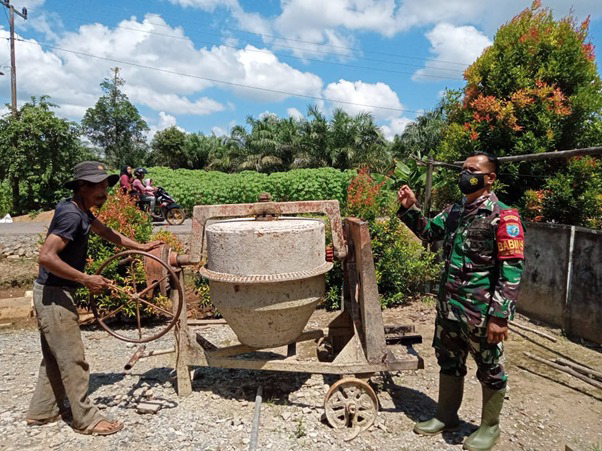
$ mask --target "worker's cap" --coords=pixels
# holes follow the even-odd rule
[[[102,163],[94,161],[85,161],[76,165],[74,169],[74,178],[64,184],[64,187],[68,189],[74,189],[78,180],[85,181],[92,183],[100,183],[107,179],[108,179],[109,187],[115,185],[119,179],[119,175],[115,174],[108,175],[106,166]]]

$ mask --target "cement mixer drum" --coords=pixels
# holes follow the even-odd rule
[[[241,219],[218,222],[206,227],[208,264],[200,270],[202,275],[209,279],[211,300],[236,334],[241,343],[256,348],[269,348],[292,343],[301,334],[311,315],[323,296],[325,289],[325,273],[332,268],[332,263],[325,262],[325,224],[318,220],[295,218],[281,218],[277,220],[266,221],[251,219]]]

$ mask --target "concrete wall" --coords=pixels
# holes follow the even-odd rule
[[[518,304],[518,311],[528,316],[562,328],[569,335],[581,337],[602,344],[602,232],[574,226],[573,247],[571,254],[571,227],[563,225],[528,223],[526,227],[526,262]]]
[[[568,333],[585,338],[598,343],[602,343],[602,232],[576,228],[574,240],[573,265],[568,302],[568,314],[565,326]]]
[[[525,270],[521,283],[519,300],[517,306],[519,312],[552,325],[561,327],[566,294],[567,274],[567,269],[569,253],[570,226],[535,223],[527,223],[525,237]]]

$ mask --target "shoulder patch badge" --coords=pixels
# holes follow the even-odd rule
[[[524,231],[517,210],[511,209],[509,210],[502,210],[500,213],[500,221],[498,226],[496,239],[497,243],[497,258],[501,260],[508,259],[524,259]]]

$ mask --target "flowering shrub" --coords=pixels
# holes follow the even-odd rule
[[[161,230],[151,236],[150,241],[162,241],[174,251],[179,254],[184,253],[184,246],[180,239],[173,233],[165,230]]]
[[[394,215],[397,205],[395,192],[383,189],[386,180],[377,183],[366,170],[360,170],[357,176],[353,178],[348,188],[347,215],[359,217],[369,222],[372,248],[379,294],[382,307],[389,307],[400,304],[405,301],[410,294],[422,292],[426,282],[436,281],[442,267],[434,262],[435,254],[424,249],[421,244],[413,235]],[[326,293],[324,305],[327,309],[335,309],[340,307],[341,289],[343,281],[342,265],[338,262],[326,277]]]
[[[388,180],[384,179],[377,183],[366,168],[360,170],[357,176],[353,177],[347,188],[346,216],[354,216],[369,221],[374,221],[378,216],[388,215],[395,194],[382,188]]]
[[[602,83],[594,60],[594,47],[590,40],[588,18],[579,25],[571,15],[556,21],[550,10],[542,7],[541,2],[537,0],[497,31],[493,42],[465,72],[466,85],[462,91],[448,93],[443,106],[449,121],[435,159],[450,162],[462,160],[477,150],[492,152],[499,157],[528,154],[599,145],[602,128]],[[505,193],[497,192],[502,201],[508,204],[522,203],[526,215],[531,219],[566,221],[571,224],[580,217],[551,212],[571,196],[569,186],[556,181],[545,187],[547,179],[564,170],[565,164],[556,160],[502,164],[501,180],[508,186]],[[450,186],[458,180],[455,174],[448,177]],[[441,204],[435,195],[435,204]],[[579,219],[581,225],[587,221]]]

